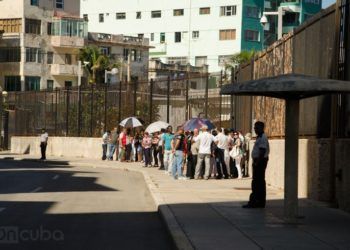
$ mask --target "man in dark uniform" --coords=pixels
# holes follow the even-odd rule
[[[255,133],[257,134],[257,138],[252,151],[253,167],[252,192],[248,204],[244,205],[243,208],[264,208],[266,201],[266,192],[265,171],[267,166],[269,153],[270,149],[269,148],[269,143],[264,131],[265,124],[263,122],[257,121],[254,126]]]

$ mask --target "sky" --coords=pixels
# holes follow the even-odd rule
[[[332,4],[335,3],[335,0],[323,0],[322,3],[322,8],[326,8]]]

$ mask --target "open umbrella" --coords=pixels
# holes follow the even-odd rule
[[[211,121],[207,119],[197,118],[191,118],[190,120],[186,121],[183,125],[184,130],[187,131],[193,131],[195,129],[199,129],[204,125],[208,126],[209,131],[210,130],[215,128],[215,127]]]
[[[162,129],[166,129],[169,125],[168,123],[161,121],[157,121],[152,123],[147,127],[145,131],[149,133],[159,132]]]
[[[125,119],[124,119],[119,125],[123,127],[129,128],[133,128],[142,126],[142,124],[137,118],[133,117],[129,117]]]

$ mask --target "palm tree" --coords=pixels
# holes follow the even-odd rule
[[[102,81],[105,69],[106,70],[110,70],[112,68],[118,68],[121,66],[117,63],[111,62],[111,60],[106,55],[102,54],[101,50],[96,46],[94,45],[89,45],[80,50],[80,52],[79,57],[81,61],[87,62],[86,67],[89,73],[89,83],[103,82]]]
[[[238,65],[243,64],[248,62],[254,57],[255,53],[255,51],[253,50],[248,51],[244,50],[239,53],[234,54],[230,59],[230,62],[225,65],[226,67],[224,68],[229,69],[230,69]]]

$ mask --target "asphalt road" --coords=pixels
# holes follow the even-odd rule
[[[155,206],[141,174],[122,170],[102,168],[82,167],[73,167],[62,161],[30,161],[0,160],[0,249],[75,249],[91,249],[95,250],[114,249],[174,249],[173,244],[169,235],[158,214]]]

